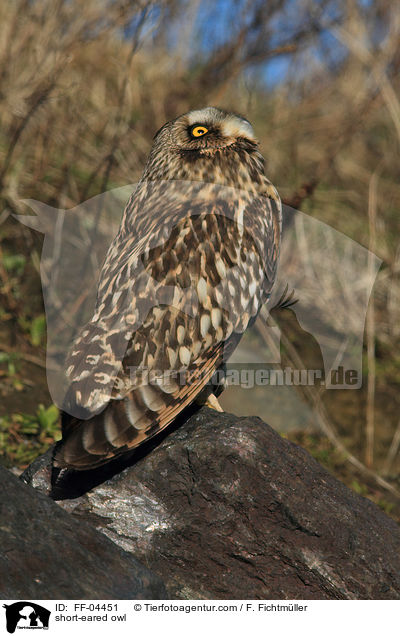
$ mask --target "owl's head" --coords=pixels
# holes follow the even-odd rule
[[[264,174],[264,161],[258,150],[258,144],[252,127],[248,120],[241,116],[212,107],[194,110],[180,116],[162,126],[155,135],[152,151],[142,179],[178,179],[201,180],[209,182],[246,187],[253,182],[260,183]]]
[[[213,150],[226,148],[240,141],[244,146],[247,142],[252,149],[257,143],[251,124],[244,118],[238,115],[226,112],[213,107],[208,107],[203,109],[191,111],[164,125],[155,136],[155,140],[162,136],[162,141],[177,151],[189,151],[203,155],[212,154]]]

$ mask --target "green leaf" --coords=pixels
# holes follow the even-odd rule
[[[55,425],[58,423],[59,413],[58,409],[54,404],[45,409],[43,405],[39,405],[39,410],[38,408],[37,414],[40,424],[43,430],[50,433],[54,433]]]
[[[34,318],[31,324],[30,329],[30,339],[33,346],[39,346],[42,342],[44,337],[46,326],[46,321],[45,316],[46,315],[42,314]]]
[[[21,274],[23,271],[25,266],[26,260],[25,256],[21,254],[3,254],[3,264],[5,269],[9,272],[15,271],[16,273]]]

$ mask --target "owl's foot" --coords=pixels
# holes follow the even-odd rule
[[[218,401],[217,397],[213,394],[210,394],[207,399],[204,405],[215,410],[219,412],[224,412],[223,408],[221,406]]]

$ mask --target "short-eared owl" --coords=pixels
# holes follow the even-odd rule
[[[142,178],[127,204],[118,233],[109,249],[100,277],[94,314],[74,343],[69,358],[67,374],[69,386],[64,403],[62,418],[63,437],[56,449],[54,463],[56,467],[83,470],[91,469],[137,447],[171,423],[184,408],[194,402],[204,400],[216,388],[212,381],[270,295],[276,272],[281,230],[281,206],[278,194],[264,173],[264,165],[251,124],[243,117],[209,107],[185,114],[166,124],[157,132]]]

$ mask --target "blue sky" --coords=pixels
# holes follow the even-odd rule
[[[250,5],[247,0],[202,0],[198,5],[197,12],[192,11],[192,0],[182,2],[183,12],[169,21],[167,35],[167,45],[173,49],[179,45],[182,29],[187,38],[187,20],[192,19],[187,56],[194,65],[204,53],[204,58],[227,42],[245,26],[249,26],[254,11],[262,3],[256,0],[250,4],[252,10],[250,14],[246,8]],[[273,12],[272,18],[269,22],[269,31],[264,34],[267,39],[268,48],[275,48],[284,43],[294,42],[299,29],[310,27],[310,15],[301,0],[284,0],[283,7]],[[321,61],[333,68],[346,57],[347,51],[327,29],[312,37],[306,42],[307,52],[316,63]],[[290,68],[293,59],[286,53],[249,66],[248,72],[250,76],[254,74],[269,87],[275,86],[284,80]],[[323,10],[324,19],[326,22],[339,18],[344,4],[335,0],[329,0]],[[155,7],[148,17],[143,35],[158,21],[161,12]],[[261,25],[256,23],[247,35],[247,42],[254,42],[262,31]],[[295,70],[296,76],[301,76],[307,72],[307,66],[300,63]],[[358,0],[359,7],[369,8],[372,4],[373,0]],[[312,5],[312,11],[318,11],[321,1],[315,0]],[[125,37],[130,37],[132,30],[128,28],[125,32]],[[151,37],[157,42],[157,32],[153,31]]]

